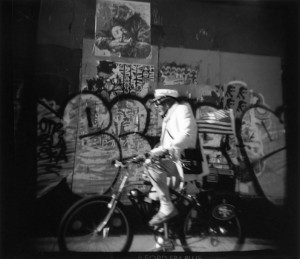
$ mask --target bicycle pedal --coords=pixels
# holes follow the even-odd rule
[[[155,225],[152,227],[154,231],[161,232],[163,232],[164,231],[163,224],[159,224],[161,225]]]
[[[169,240],[161,240],[163,241],[158,240],[158,241],[155,245],[156,252],[157,251],[171,251],[175,249],[175,247],[172,241],[168,239]]]

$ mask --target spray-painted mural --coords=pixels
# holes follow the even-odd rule
[[[76,137],[76,134],[66,134],[67,130],[64,126],[62,118],[58,111],[61,108],[53,101],[48,101],[45,99],[41,99],[37,105],[37,114],[38,112],[37,124],[37,197],[41,196],[55,185],[61,180],[61,177],[65,177],[73,171],[74,157],[75,147],[73,139]]]
[[[247,154],[254,166],[256,176],[270,199],[275,202],[284,196],[284,187],[279,191],[274,192],[266,180],[274,170],[279,176],[272,175],[273,182],[277,186],[284,183],[283,179],[286,171],[284,148],[284,126],[274,114],[262,109],[256,110],[247,110],[253,104],[262,104],[267,107],[264,96],[251,88],[248,83],[241,80],[220,81],[211,76],[214,66],[206,66],[211,70],[203,71],[205,62],[199,63],[183,61],[168,61],[164,53],[161,64],[154,58],[144,63],[139,60],[114,58],[103,60],[92,54],[93,43],[88,40],[84,42],[80,92],[64,96],[67,101],[63,104],[49,97],[45,98],[41,95],[38,107],[38,181],[39,191],[49,187],[64,176],[73,192],[82,195],[87,195],[107,192],[109,188],[119,186],[114,181],[119,170],[111,165],[112,160],[147,152],[158,142],[161,131],[161,120],[154,106],[150,101],[153,97],[153,90],[157,87],[165,87],[177,89],[182,97],[191,104],[197,118],[199,111],[199,107],[211,110],[232,108],[236,119],[242,123],[241,133],[247,150]],[[238,166],[241,173],[238,184],[238,191],[245,194],[256,195],[247,171],[244,166],[235,138],[229,138],[227,150],[233,163]],[[138,184],[142,188],[142,167],[136,166],[130,176],[130,184]],[[206,134],[203,143],[204,152],[206,146],[219,144],[222,138],[215,134]],[[209,159],[221,160],[225,163],[225,158],[219,153],[211,153]],[[271,130],[276,132],[279,141],[273,141]],[[205,74],[211,79],[204,80]],[[278,162],[276,167],[273,158]],[[278,149],[282,151],[273,153]],[[280,155],[280,159],[275,158]]]
[[[252,165],[259,183],[266,196],[275,204],[282,204],[285,195],[286,179],[285,179],[287,167],[286,160],[286,138],[284,125],[273,111],[264,106],[256,105],[256,106],[247,108],[242,115],[241,120],[241,127],[238,129],[243,141],[244,146],[248,157]],[[240,186],[244,192],[251,193],[253,192],[251,183],[251,179],[247,170],[241,166],[241,181],[246,184]]]
[[[112,160],[131,156],[149,151],[154,146],[150,139],[156,136],[156,143],[160,134],[158,123],[161,121],[147,98],[140,98],[134,95],[120,95],[107,104],[101,97],[91,93],[80,93],[70,99],[66,106],[62,117],[54,113],[55,106],[45,105],[41,100],[39,105],[38,134],[39,138],[38,157],[38,171],[39,179],[49,180],[49,174],[53,174],[57,177],[66,177],[73,192],[83,195],[106,192],[113,184],[117,185],[114,180],[118,170],[111,165]],[[275,203],[280,203],[284,194],[284,180],[286,167],[285,160],[285,143],[284,126],[276,116],[266,108],[253,108],[245,110],[241,117],[241,133],[248,156],[253,165],[256,176],[270,199]],[[256,192],[251,184],[251,178],[244,165],[237,147],[236,138],[229,138],[227,151],[233,163],[239,166],[241,175],[239,186],[239,191],[243,193],[252,193]],[[211,151],[208,147],[220,145],[223,136],[216,134],[206,134],[203,138],[203,149],[209,161],[218,160],[223,166],[229,167],[220,151]],[[142,167],[136,167],[130,176],[131,184],[138,184],[143,189]],[[214,111],[218,108],[213,105],[204,105],[200,103],[199,108]],[[269,184],[270,176],[277,187],[275,193],[273,187]],[[197,118],[201,111],[197,108],[195,112]],[[196,100],[190,100],[191,103]]]

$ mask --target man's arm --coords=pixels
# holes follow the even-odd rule
[[[166,153],[167,151],[167,149],[162,146],[159,146],[155,148],[150,151],[150,155],[153,156],[160,156]]]
[[[191,148],[195,147],[196,143],[197,131],[197,125],[193,114],[191,109],[189,105],[180,105],[176,111],[176,114],[175,112],[177,126],[179,130],[178,134],[175,135],[173,140],[172,142],[172,146],[174,149],[178,149],[182,150],[187,148]]]

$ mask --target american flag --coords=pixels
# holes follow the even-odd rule
[[[231,109],[227,110],[219,110],[207,112],[202,114],[200,118],[197,119],[198,133],[205,133],[226,134],[235,134],[234,129],[234,122],[233,111],[234,110]]]

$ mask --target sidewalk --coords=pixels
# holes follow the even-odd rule
[[[153,235],[135,235],[129,252],[151,252],[155,247],[155,243]],[[271,240],[254,238],[247,238],[241,250],[242,251],[246,251],[269,250],[276,250],[276,246],[272,242]],[[39,253],[40,252],[59,252],[57,241],[55,237],[45,237],[41,238],[38,238],[32,241],[35,248],[35,252]],[[182,246],[176,246],[172,252],[183,252]],[[204,246],[200,248],[202,252],[210,252],[210,250],[205,247],[205,243]]]

